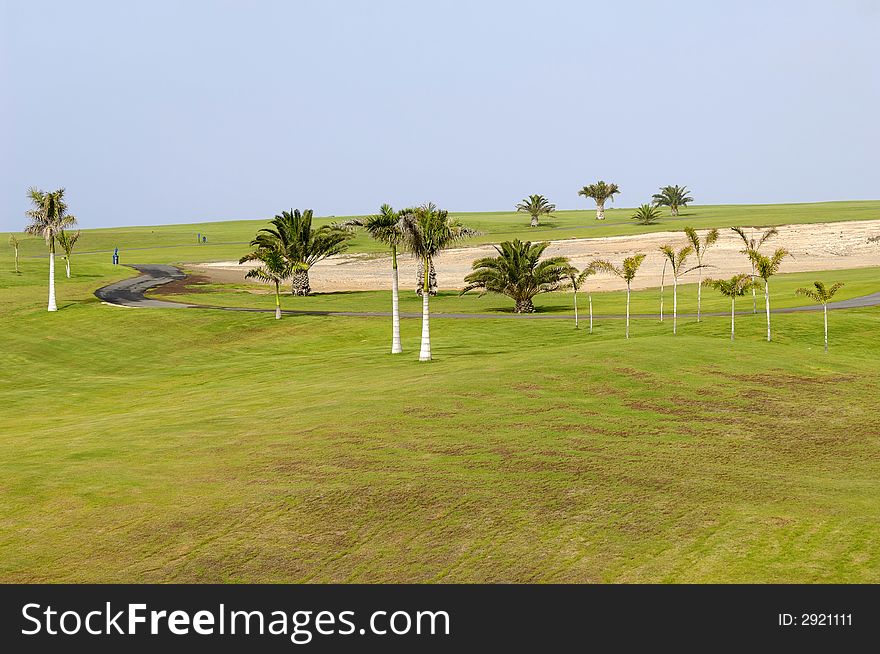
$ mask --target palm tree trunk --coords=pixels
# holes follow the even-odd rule
[[[670,207],[672,216],[677,216],[679,215],[679,211],[677,206],[674,205]]]
[[[66,272],[66,276],[69,280],[71,276],[70,269],[70,258],[68,254],[65,258]]]
[[[419,361],[431,361],[431,355],[429,313],[429,303],[430,291],[429,284],[430,274],[424,275],[422,299],[423,298],[421,346],[420,349]],[[430,261],[426,258],[424,262],[424,270],[430,271]]]
[[[674,286],[673,309],[673,334],[676,335],[677,333],[677,274],[674,278]]]
[[[308,268],[294,272],[291,278],[291,288],[293,296],[308,296],[311,292],[309,274]]]
[[[604,220],[605,216],[604,201],[597,201],[596,220]]]
[[[575,325],[575,329],[579,329],[578,307],[577,296],[577,292],[575,289],[573,293],[574,297],[574,307]]]
[[[532,215],[531,218],[530,227],[538,227],[539,223],[537,215]]]
[[[588,296],[589,304],[589,314],[590,318],[589,325],[589,333],[592,334],[593,332],[593,320],[592,299],[591,292]]]
[[[697,321],[700,322],[701,320],[701,299],[702,277],[702,268],[698,268],[698,298]],[[698,265],[702,266],[701,260],[699,260]]]
[[[823,303],[824,325],[824,352],[827,353],[828,351],[828,332],[827,309],[827,303]]]
[[[392,245],[392,345],[391,354],[401,353],[402,349],[400,333],[399,298],[399,285],[398,268],[396,248]]]
[[[664,296],[665,274],[666,268],[668,261],[665,260],[664,263],[661,277],[660,296],[660,322],[662,323],[664,319],[663,311],[664,309]]]
[[[754,285],[755,278],[756,272],[755,267],[753,262],[752,264],[752,273],[751,277],[752,285],[753,307],[753,314],[757,314],[756,293],[756,289]]]
[[[14,261],[15,273],[18,274],[19,272],[19,247],[16,245],[14,249]]]
[[[47,310],[51,312],[57,311],[55,291],[55,280],[54,276],[55,272],[55,253],[54,240],[50,240],[49,271],[48,309]]]
[[[630,282],[627,282],[627,291],[626,314],[626,328],[625,333],[627,340],[629,337],[630,315]]]
[[[735,335],[735,297],[731,297],[731,341],[734,341]]]
[[[770,310],[769,287],[769,282],[765,279],[765,304],[766,308],[767,330],[767,341],[770,342],[771,340],[771,325]]]
[[[275,293],[276,305],[275,316],[276,320],[280,320],[282,316],[281,314],[280,293],[280,283],[277,279],[275,282]]]

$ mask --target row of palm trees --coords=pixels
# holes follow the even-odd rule
[[[672,216],[678,216],[681,208],[686,206],[694,201],[686,187],[677,185],[668,185],[660,188],[659,192],[653,195],[651,203],[642,204],[631,217],[641,224],[652,224],[657,222],[661,216],[658,207],[664,206],[669,207]],[[596,207],[596,220],[605,220],[605,204],[609,200],[613,202],[614,196],[620,193],[619,185],[600,180],[594,184],[586,185],[579,191],[577,195],[594,200]],[[532,194],[525,198],[516,205],[516,211],[526,213],[531,216],[530,227],[538,227],[540,216],[549,215],[556,211],[556,205],[550,202],[545,196],[538,194]]]

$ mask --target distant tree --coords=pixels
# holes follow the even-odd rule
[[[15,234],[10,234],[8,239],[9,245],[13,248],[14,252],[14,271],[17,275],[20,273],[19,264],[19,249],[21,241]]]
[[[363,227],[373,239],[390,247],[392,264],[392,354],[401,353],[402,348],[400,333],[398,263],[397,254],[403,237],[400,224],[400,214],[387,204],[382,204],[379,213],[360,219],[354,219],[341,224],[342,228],[353,227]]]
[[[731,229],[739,236],[744,243],[745,248],[740,251],[748,256],[749,250],[760,251],[760,249],[767,240],[778,234],[778,230],[773,226],[762,232],[760,230],[756,235],[753,230],[752,235],[746,235],[745,230],[741,227],[732,227]],[[752,284],[751,289],[753,301],[753,313],[757,314],[756,295],[757,284]],[[751,268],[751,278],[754,283],[756,276],[754,263],[750,258]]]
[[[756,250],[749,250],[748,254],[755,267],[757,277],[761,278],[764,282],[764,287],[767,327],[767,342],[771,341],[770,299],[769,286],[769,279],[778,272],[783,259],[787,256],[789,256],[789,252],[783,248],[778,248],[771,258],[761,254]]]
[[[434,204],[429,203],[401,213],[400,224],[404,242],[413,255],[422,262],[425,270],[431,270],[433,259],[444,250],[465,237],[475,235],[476,231],[462,225],[458,220],[451,218],[446,210],[438,209]],[[430,275],[425,275],[423,291],[422,334],[419,361],[431,361],[429,310],[429,283]]]
[[[298,210],[284,211],[271,221],[272,227],[259,230],[251,244],[258,249],[279,250],[287,260],[292,270],[292,295],[307,296],[311,291],[310,287],[309,270],[316,262],[344,251],[347,246],[346,242],[352,235],[349,231],[334,225],[326,225],[316,229],[312,227],[313,213],[310,208],[302,212]]]
[[[542,195],[537,195],[533,194],[522,200],[516,207],[517,212],[524,212],[530,214],[531,218],[530,227],[537,227],[539,224],[539,217],[542,215],[549,215],[556,211],[556,205],[551,203]]]
[[[828,330],[827,307],[828,302],[833,298],[836,293],[844,284],[842,283],[836,283],[831,286],[826,288],[823,282],[815,280],[813,289],[805,288],[797,288],[796,293],[807,297],[823,306],[824,328],[824,351],[828,353]]]
[[[605,202],[610,199],[613,203],[613,196],[620,193],[618,185],[613,183],[607,183],[601,180],[596,183],[585,186],[578,192],[578,195],[595,200],[597,211],[597,220],[605,220]]]
[[[677,287],[678,281],[682,276],[699,268],[701,266],[686,267],[687,258],[693,253],[693,247],[689,244],[676,252],[671,245],[666,244],[659,248],[671,268],[673,276],[674,293],[673,300],[673,333],[677,334]]]
[[[648,204],[641,204],[630,218],[637,221],[639,224],[646,225],[656,224],[659,220],[661,216],[660,211],[655,206]]]
[[[733,341],[735,337],[735,299],[744,295],[754,283],[748,274],[738,274],[728,280],[722,279],[707,279],[702,283],[708,286],[714,288],[725,296],[731,298],[731,340]]]
[[[52,312],[57,311],[54,276],[55,266],[55,243],[58,236],[64,229],[76,224],[76,218],[67,212],[68,207],[64,199],[65,189],[61,188],[53,192],[47,192],[31,187],[28,191],[28,196],[34,208],[25,213],[30,221],[24,231],[29,234],[41,236],[45,239],[49,249],[49,278],[48,311]]]
[[[246,273],[245,278],[251,278],[274,284],[276,304],[275,318],[281,320],[280,285],[291,276],[294,267],[281,249],[277,248],[260,248],[241,258],[239,264],[251,261],[258,261],[263,264],[250,270]]]
[[[672,185],[661,187],[659,193],[653,195],[653,201],[656,206],[669,206],[672,216],[678,216],[680,208],[685,207],[694,201],[689,195],[690,191],[684,186]]]
[[[580,272],[575,266],[568,267],[567,275],[569,280],[568,285],[573,289],[573,298],[575,322],[575,328],[579,330],[578,305],[577,294],[584,286],[588,277],[594,275],[596,271],[595,267],[589,266]],[[589,320],[589,333],[592,334],[593,328],[592,294],[588,292]]]
[[[702,269],[706,266],[704,262],[708,249],[717,242],[719,235],[718,229],[714,228],[709,231],[701,241],[695,229],[691,227],[685,227],[685,232],[692,245],[694,253],[697,259],[698,267],[698,296],[697,321],[701,322],[701,300],[702,278]]]
[[[639,268],[647,255],[640,253],[630,257],[625,258],[620,268],[604,260],[597,260],[591,263],[591,267],[611,273],[623,279],[626,283],[627,289],[626,312],[626,338],[629,339],[630,311],[630,306],[631,284]]]
[[[66,276],[69,280],[71,276],[71,260],[72,252],[80,236],[81,232],[78,230],[75,232],[70,232],[63,230],[58,235],[58,242],[64,252],[64,257],[66,268]]]

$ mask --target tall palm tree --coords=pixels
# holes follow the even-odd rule
[[[706,255],[709,248],[717,242],[719,235],[718,229],[714,228],[709,231],[701,241],[695,229],[691,227],[685,227],[684,231],[690,241],[699,266],[698,291],[697,321],[701,322],[701,300],[702,278],[702,268],[706,267],[704,261]]]
[[[596,183],[585,186],[578,192],[578,195],[595,200],[597,210],[597,220],[605,220],[605,202],[610,199],[613,203],[613,196],[620,193],[618,185],[613,183],[607,183],[601,180]]]
[[[639,268],[647,255],[640,253],[633,256],[625,258],[620,268],[604,260],[596,260],[590,264],[594,269],[606,271],[616,275],[626,282],[627,290],[626,313],[626,338],[629,339],[630,313],[630,306],[631,284]]]
[[[702,283],[708,286],[714,288],[720,292],[726,297],[731,298],[731,340],[733,341],[735,337],[735,301],[737,297],[743,296],[754,283],[749,275],[745,274],[738,274],[728,280],[722,279],[707,279]]]
[[[768,257],[755,250],[749,250],[748,255],[755,267],[756,275],[764,281],[764,287],[767,327],[767,342],[771,341],[770,301],[769,286],[769,278],[777,273],[784,258],[789,255],[789,252],[783,248],[778,248],[772,256]]]
[[[248,271],[244,277],[256,279],[264,282],[273,283],[275,287],[275,295],[276,303],[275,318],[281,320],[280,285],[293,274],[294,267],[282,251],[278,248],[259,248],[253,252],[241,258],[239,264],[251,261],[258,261],[263,264]]]
[[[592,266],[587,266],[584,270],[580,271],[574,266],[570,266],[567,271],[567,275],[569,279],[569,285],[573,291],[573,298],[575,322],[575,328],[579,330],[577,293],[585,284],[588,277],[596,273],[596,269]],[[593,327],[592,295],[590,291],[588,294],[589,318],[589,333],[592,334]]]
[[[292,295],[305,296],[311,292],[309,274],[309,269],[318,261],[344,251],[347,246],[346,241],[352,236],[350,232],[336,225],[326,225],[316,229],[312,227],[313,213],[311,208],[301,212],[298,210],[284,211],[271,220],[272,227],[261,229],[250,243],[258,249],[279,249],[292,267]]]
[[[745,248],[741,252],[747,255],[749,250],[761,251],[759,250],[767,240],[778,234],[778,230],[774,227],[770,227],[762,232],[760,230],[756,235],[753,230],[752,235],[747,235],[742,227],[732,227],[731,229],[741,238],[744,243]],[[752,283],[751,288],[753,303],[753,314],[757,313],[756,295],[757,285]],[[754,263],[750,260],[752,270],[751,275],[752,281],[754,282],[756,275]]]
[[[456,242],[468,236],[476,235],[476,231],[463,226],[458,220],[451,218],[446,210],[438,209],[432,202],[402,213],[400,223],[404,243],[413,255],[422,262],[425,270],[430,270],[436,256]],[[429,291],[430,275],[424,275],[422,323],[422,332],[419,361],[431,361],[429,313]]]
[[[653,203],[657,206],[669,206],[672,216],[679,216],[679,209],[694,201],[689,195],[690,191],[684,186],[672,185],[668,185],[660,188],[660,192],[653,195]]]
[[[516,207],[517,212],[525,212],[531,215],[530,227],[537,227],[539,224],[539,217],[542,215],[549,215],[556,210],[556,204],[550,203],[547,198],[542,195],[533,194],[522,200]]]
[[[364,218],[353,219],[341,224],[341,228],[356,227],[363,227],[373,239],[388,246],[391,252],[392,268],[392,343],[391,354],[402,353],[402,347],[400,333],[398,259],[397,261],[398,249],[403,237],[400,224],[400,213],[395,211],[389,204],[382,204],[378,213]]]
[[[639,224],[646,225],[656,224],[661,217],[660,212],[654,205],[648,204],[641,204],[630,218],[637,221]]]
[[[15,234],[10,234],[8,241],[10,246],[14,249],[14,271],[17,275],[20,273],[19,266],[19,249],[21,241]]]
[[[828,331],[827,304],[844,284],[842,283],[835,283],[830,287],[826,287],[822,281],[814,281],[814,289],[804,288],[800,288],[796,289],[796,293],[807,297],[817,303],[821,303],[823,307],[824,327],[824,351],[828,353]]]
[[[63,230],[58,234],[57,240],[64,252],[64,257],[66,268],[66,276],[69,280],[71,276],[71,266],[70,262],[73,250],[80,236],[81,232],[78,230],[75,232],[70,232]]]
[[[30,234],[44,237],[49,249],[49,276],[48,311],[52,312],[57,311],[54,276],[55,266],[55,243],[58,236],[65,228],[76,224],[76,218],[67,212],[68,207],[64,199],[65,189],[62,188],[48,193],[31,186],[28,190],[28,196],[34,208],[27,211],[26,215],[30,221],[24,231]]]
[[[677,334],[677,286],[679,278],[688,273],[701,267],[700,265],[687,268],[686,263],[689,257],[693,252],[693,246],[687,245],[676,252],[671,245],[666,244],[659,248],[671,268],[673,276],[673,334]]]
[[[475,289],[480,289],[483,293],[492,292],[508,296],[515,300],[515,313],[531,313],[535,311],[533,299],[537,294],[556,291],[569,272],[570,264],[566,257],[558,256],[541,260],[541,256],[548,246],[549,242],[534,243],[517,239],[511,242],[503,242],[498,246],[494,246],[499,256],[479,258],[472,263],[473,271],[463,279],[468,285],[461,291],[461,295]]]

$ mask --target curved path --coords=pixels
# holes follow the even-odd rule
[[[185,279],[187,275],[175,266],[155,264],[129,265],[139,271],[140,276],[123,280],[96,290],[95,295],[104,302],[108,304],[133,308],[192,308],[250,312],[265,312],[274,313],[274,308],[254,308],[191,304],[146,298],[144,293],[150,289],[178,280]],[[466,313],[434,313],[431,317],[440,318],[473,319],[502,318],[527,319],[572,319],[573,315],[564,314]],[[359,317],[391,317],[389,312],[310,310],[282,310],[287,315],[342,316]],[[829,310],[867,307],[880,305],[880,291],[869,295],[833,302],[827,305]],[[771,309],[771,313],[790,313],[821,310],[821,305],[806,305],[795,307]],[[623,314],[594,315],[594,319],[624,318]],[[631,314],[631,318],[659,318],[659,314]],[[704,316],[730,316],[729,312],[703,312]],[[421,313],[401,313],[401,318],[421,318]],[[736,315],[752,315],[751,311],[739,311]],[[679,317],[695,317],[696,314],[679,314]]]

